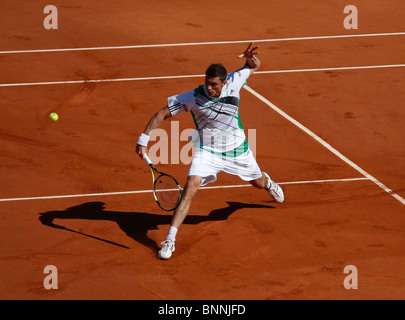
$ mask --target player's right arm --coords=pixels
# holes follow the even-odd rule
[[[153,115],[153,116],[148,123],[140,138],[139,138],[138,142],[136,146],[136,152],[143,160],[143,155],[148,152],[147,151],[147,145],[151,131],[160,127],[164,121],[171,117],[172,115],[170,111],[168,106],[166,106]]]
[[[260,46],[256,46],[252,48],[253,43],[250,43],[250,44],[243,54],[239,55],[238,58],[246,58],[246,64],[250,69],[250,74],[252,74],[257,71],[260,67],[261,64],[259,59],[257,58],[258,52],[256,51],[259,47]]]

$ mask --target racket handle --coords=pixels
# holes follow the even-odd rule
[[[149,166],[153,164],[152,163],[147,154],[146,153],[142,156],[144,156],[144,159]]]

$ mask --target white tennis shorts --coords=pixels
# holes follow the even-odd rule
[[[195,148],[192,162],[188,174],[190,176],[202,176],[202,181],[201,186],[203,186],[216,181],[218,172],[223,172],[238,176],[245,181],[251,181],[262,177],[262,173],[250,149],[244,153],[236,157],[224,157],[199,148]]]

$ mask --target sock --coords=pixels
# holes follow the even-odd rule
[[[266,190],[269,190],[272,184],[272,181],[270,177],[268,176],[267,182],[266,185]]]
[[[166,240],[170,240],[174,242],[175,242],[176,237],[178,230],[176,227],[170,226],[168,234],[166,238]]]

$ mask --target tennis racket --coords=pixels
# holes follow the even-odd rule
[[[153,182],[153,194],[156,201],[160,208],[166,211],[172,211],[176,209],[179,205],[181,201],[182,197],[182,190],[176,179],[173,177],[156,169],[149,158],[145,153],[144,158],[151,170]]]

